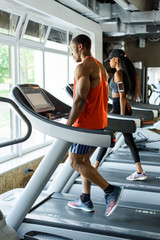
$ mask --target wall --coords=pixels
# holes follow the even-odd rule
[[[33,174],[33,172],[31,172],[25,175],[24,172],[25,169],[28,168],[32,169],[35,171],[41,161],[41,158],[40,158],[36,160],[23,165],[17,167],[7,172],[0,174],[0,194],[15,188],[21,188],[25,187],[25,186]]]
[[[131,61],[143,61],[145,67],[160,67],[160,40],[158,41],[152,42],[148,40],[146,40],[145,48],[141,48],[140,49],[138,40],[136,41],[126,43],[126,52],[129,58],[133,60]]]
[[[0,194],[1,194],[15,188],[24,188],[36,170],[41,161],[43,157],[40,157],[36,159],[27,163],[20,165],[14,168],[13,169],[0,174]],[[33,170],[33,171],[26,174],[24,174],[24,170],[28,168]],[[62,163],[65,161],[68,156],[68,152],[67,152],[61,162]]]
[[[127,56],[134,62],[141,61],[143,62],[145,67],[160,67],[160,54],[159,56],[160,50],[160,39],[154,40],[145,39],[145,46],[144,48],[140,48],[139,45],[139,41],[137,37],[135,36],[123,38],[110,38],[104,37],[103,42],[103,58],[105,59],[109,54],[113,48],[122,48],[124,45]]]

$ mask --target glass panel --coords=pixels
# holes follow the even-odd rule
[[[11,35],[15,35],[16,30],[18,23],[20,17],[14,14],[13,14],[0,10],[0,33],[5,34]]]
[[[72,56],[69,56],[69,83],[74,83],[74,72],[77,65],[77,64],[74,60]]]
[[[67,84],[67,77],[68,79],[67,70],[67,56],[66,56],[59,54],[47,52],[45,54],[45,89],[49,91],[49,92],[53,94],[58,98],[62,99],[62,101],[66,101],[64,99],[64,88]]]
[[[77,65],[77,64],[74,60],[72,56],[70,54],[69,59],[69,84],[73,84],[74,82],[74,72]],[[69,46],[70,46],[73,36],[73,35],[71,32],[69,35]]]
[[[42,82],[43,76],[42,57],[42,52],[38,50],[29,49],[25,48],[21,48],[20,51],[20,83],[34,83],[40,85],[41,87],[43,86]],[[26,142],[22,143],[22,150],[25,150],[29,148],[34,148],[40,144],[44,143],[44,134],[40,132],[33,129],[30,137]],[[26,131],[26,127],[24,123],[22,121],[21,125],[21,129],[22,135],[24,135],[24,131]]]
[[[12,135],[13,135],[11,128],[11,121],[10,108],[9,104],[1,102],[0,103],[0,142],[3,143],[4,143],[12,139]],[[2,157],[6,155],[8,155],[12,153],[12,147],[10,146],[6,147],[4,147],[0,148],[0,156]]]
[[[39,147],[39,145],[43,145],[44,143],[44,134],[40,132],[33,128],[32,127],[32,131],[31,135],[26,141],[22,143],[22,151],[26,150],[24,151],[30,150],[30,151]],[[24,122],[22,122],[21,125],[21,136],[24,136],[26,132],[26,126]]]
[[[1,45],[0,43],[0,85],[1,83],[0,88],[0,92],[1,96],[5,96],[4,97],[8,95],[10,88],[11,79],[10,76],[10,69],[9,62],[10,64],[9,57],[11,49],[11,47],[5,45]]]
[[[160,68],[158,67],[154,67],[156,68],[147,68],[147,95],[149,96],[151,92],[151,96],[149,98],[149,102],[150,104],[154,104],[159,105],[160,103]]]
[[[65,31],[60,30],[52,28],[49,35],[48,39],[46,43],[46,47],[50,48],[54,48],[54,49],[66,51],[68,50],[67,47],[67,32]]]
[[[35,83],[41,86],[42,86],[43,69],[42,64],[42,51],[30,49],[22,48],[20,50],[20,83]]]
[[[26,30],[24,37],[26,39],[28,39],[34,41],[40,42],[44,42],[45,37],[47,30],[48,27],[45,25],[29,20]]]
[[[10,60],[9,62],[10,57],[11,47],[10,47],[6,45],[1,45],[0,43],[0,96],[3,97],[8,97],[9,92],[10,92],[12,81],[11,82],[10,69]],[[13,124],[13,116],[11,113],[10,109],[10,105],[7,103],[0,102],[0,142],[4,142],[12,139],[13,135],[15,135],[15,134],[12,130],[12,128],[14,132],[14,128],[11,127],[11,124]],[[9,147],[0,148],[0,154],[1,158],[7,155],[12,154],[13,154],[13,149],[15,148],[11,146],[7,146]]]

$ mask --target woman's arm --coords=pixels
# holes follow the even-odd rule
[[[114,79],[115,83],[117,83],[119,95],[120,97],[120,113],[121,115],[125,115],[125,112],[127,100],[124,87],[123,78],[123,72],[121,71],[117,71],[115,74]]]
[[[120,113],[121,115],[125,115],[125,112],[127,100],[125,93],[126,92],[122,92],[118,94],[120,94]]]

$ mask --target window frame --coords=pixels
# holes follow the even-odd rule
[[[15,36],[10,36],[5,34],[0,34],[0,36],[2,35],[2,38],[0,40],[0,44],[2,44],[11,47],[12,51],[11,58],[12,65],[9,67],[11,67],[10,71],[11,71],[12,86],[13,86],[20,83],[20,50],[21,48],[25,48],[33,50],[37,50],[42,51],[42,61],[43,69],[42,71],[43,75],[42,79],[43,83],[43,87],[45,88],[45,52],[55,53],[58,54],[63,55],[67,57],[67,80],[69,83],[68,75],[69,77],[69,57],[71,54],[69,50],[69,35],[72,31],[66,31],[67,33],[67,51],[59,50],[60,49],[49,48],[45,47],[46,39],[47,41],[51,29],[54,26],[48,26],[44,43],[35,42],[31,40],[23,39],[23,34],[25,34],[25,30],[29,21],[30,20],[34,21],[38,19],[34,18],[29,14],[26,19],[25,22],[25,27],[24,27],[20,38],[18,40],[17,38],[17,34],[16,32]],[[5,162],[14,158],[19,157],[23,155],[49,145],[53,142],[54,139],[45,141],[47,137],[44,133],[43,138],[43,143],[37,144],[33,146],[29,147],[25,149],[22,149],[22,143],[17,144],[10,147],[14,149],[14,152],[11,153],[4,156],[0,158],[0,163]],[[13,116],[14,120],[13,123],[15,131],[15,137],[17,138],[21,136],[21,129],[20,124],[21,120],[16,116]],[[60,26],[56,26],[57,29],[64,31],[64,29],[59,27]],[[20,24],[18,23],[17,27]],[[19,28],[16,29],[20,29],[20,26]]]

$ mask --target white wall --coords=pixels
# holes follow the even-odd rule
[[[34,12],[39,12],[43,18],[43,15],[47,15],[48,20],[64,26],[65,29],[72,28],[78,31],[76,32],[82,31],[85,33],[89,32],[90,35],[92,40],[92,52],[93,56],[97,58],[98,60],[102,62],[103,53],[102,34],[101,26],[97,23],[96,23],[81,15],[67,8],[59,3],[52,0],[8,0],[8,2],[16,3],[19,8],[21,4],[22,6],[23,4],[23,10],[27,9],[27,8],[32,10]]]

